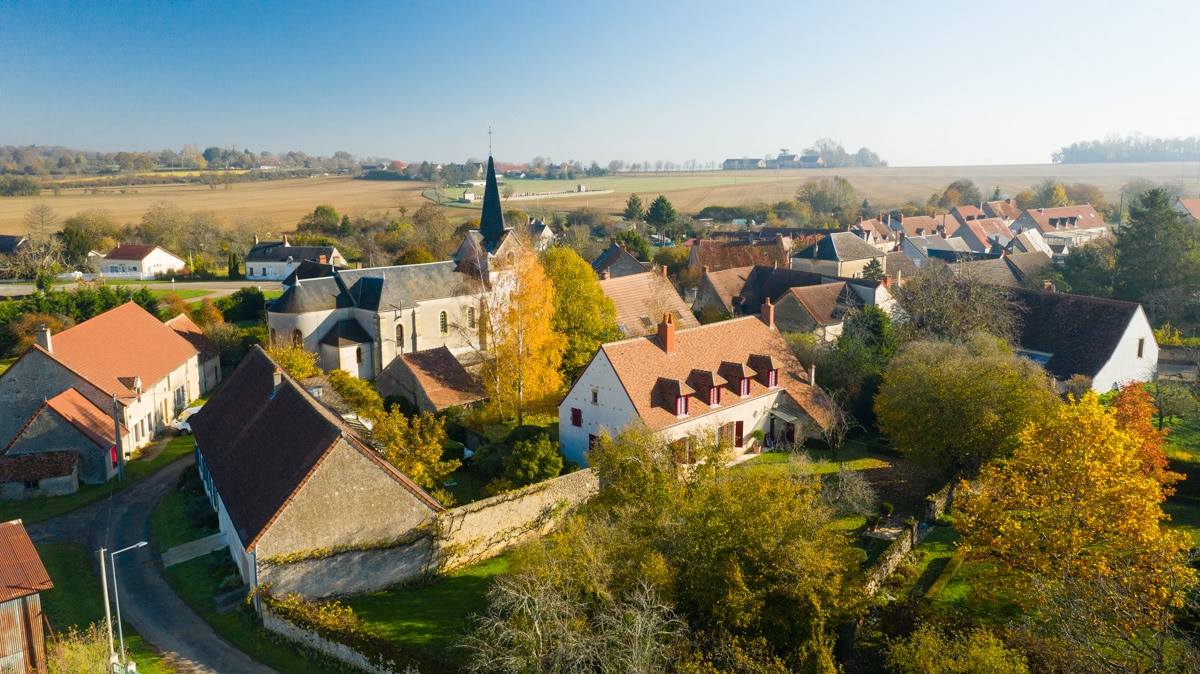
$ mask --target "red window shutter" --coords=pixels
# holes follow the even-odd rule
[[[778,369],[773,369],[768,372],[768,387],[773,388],[777,386]]]
[[[578,427],[582,426],[582,411],[577,408],[571,408],[571,422],[572,426]]]

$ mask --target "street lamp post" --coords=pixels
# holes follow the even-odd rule
[[[121,618],[117,577],[117,571],[115,563],[115,558],[118,554],[147,545],[147,541],[142,541],[135,544],[114,552],[110,553],[110,565],[112,566],[114,603],[116,607],[116,616],[120,645],[120,660],[123,672],[128,672],[128,665],[123,638],[123,627],[121,622]]]

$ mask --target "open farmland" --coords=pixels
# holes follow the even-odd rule
[[[915,198],[923,200],[956,179],[972,178],[986,195],[996,186],[1012,195],[1049,177],[1064,182],[1084,182],[1097,185],[1112,202],[1117,200],[1120,186],[1135,178],[1180,184],[1188,195],[1200,194],[1200,164],[1166,162],[1137,164],[1009,165],[997,166],[815,169],[805,170],[705,172],[674,174],[643,174],[565,181],[511,180],[516,193],[560,192],[574,189],[577,184],[611,193],[507,201],[503,207],[527,210],[571,210],[585,206],[619,214],[630,193],[637,192],[646,200],[659,193],[665,194],[681,213],[694,214],[705,206],[779,201],[793,197],[798,187],[810,178],[840,175],[850,179],[860,197],[880,206],[901,204]],[[56,196],[48,192],[38,197],[0,198],[0,234],[24,234],[23,216],[34,203],[49,203],[62,219],[86,210],[107,210],[120,222],[136,222],[155,201],[168,201],[187,211],[213,210],[229,227],[238,220],[265,216],[286,231],[318,204],[331,204],[342,214],[407,207],[410,212],[427,202],[421,195],[429,183],[356,180],[348,177],[328,177],[232,184],[232,189],[212,189],[204,185],[159,185],[130,187],[123,195],[118,188],[108,188],[95,195],[80,189],[66,189]],[[449,217],[464,217],[470,209],[450,209]]]

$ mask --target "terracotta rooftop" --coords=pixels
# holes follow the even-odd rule
[[[138,261],[143,260],[151,254],[155,249],[159,249],[177,259],[184,261],[179,256],[156,245],[128,244],[118,246],[110,251],[104,256],[106,260],[115,260]]]
[[[56,413],[99,447],[106,449],[113,446],[115,442],[113,418],[88,400],[73,387],[46,402],[45,406]],[[122,436],[129,432],[122,426]]]
[[[715,411],[701,395],[690,399],[688,416],[681,420],[658,399],[657,392],[663,389],[660,380],[675,381],[692,388],[693,373],[724,372],[723,366],[754,369],[749,363],[753,357],[769,357],[778,368],[778,386],[770,390],[765,384],[765,373],[759,372],[751,380],[749,398],[739,398],[736,382],[721,374],[727,382],[720,410],[742,401],[783,393],[821,425],[827,421],[824,392],[809,386],[807,373],[778,331],[770,328],[755,315],[675,332],[675,352],[666,354],[657,337],[642,337],[606,344],[601,348],[631,399],[640,418],[651,429],[662,429]]]
[[[1059,231],[1072,231],[1101,228],[1107,228],[1107,224],[1090,204],[1050,208],[1028,209],[1017,219],[1024,225],[1026,219],[1031,222],[1044,234]]]
[[[947,236],[953,236],[958,230],[961,224],[955,217],[948,215],[938,216],[911,216],[891,219],[891,227],[895,230],[903,231],[908,237],[939,234],[943,229]]]
[[[626,336],[640,336],[655,333],[657,322],[666,311],[674,314],[676,325],[682,328],[698,327],[699,323],[669,280],[656,273],[648,272],[601,280],[599,283],[604,295],[613,301],[616,309],[616,323]]]
[[[109,395],[127,396],[135,394],[120,378],[140,377],[144,388],[149,388],[197,354],[196,348],[172,329],[132,301],[52,336],[52,357]]]
[[[1178,202],[1183,208],[1189,214],[1194,218],[1200,219],[1200,198],[1179,198]]]
[[[985,202],[983,209],[985,213],[991,217],[997,217],[1009,220],[1015,220],[1021,213],[1021,209],[1014,203],[1010,200],[997,200]]]
[[[964,204],[953,207],[950,213],[952,215],[962,223],[984,218],[985,214],[979,207],[972,204]]]
[[[691,248],[690,264],[698,266],[707,266],[713,271],[754,265],[779,266],[788,267],[790,251],[774,240],[763,243],[749,243],[722,241],[710,239],[695,240]]]
[[[985,218],[981,217],[964,223],[957,233],[962,238],[977,252],[984,252],[991,247],[990,243],[997,243],[1002,246],[1006,245],[1013,237],[1008,225],[1002,218]]]
[[[78,451],[58,451],[30,454],[0,455],[0,483],[32,481],[70,475],[78,463]]]
[[[53,585],[21,521],[15,520],[0,524],[0,603],[46,590],[52,589]]]
[[[860,307],[865,303],[850,287],[845,281],[821,285],[791,288],[790,292],[817,324],[822,326],[842,321],[849,308]]]
[[[486,395],[470,375],[445,346],[439,348],[425,351],[404,354],[399,358],[411,371],[435,407],[440,410],[453,406],[463,406],[483,399]]]
[[[190,343],[200,353],[200,362],[206,362],[220,355],[218,348],[206,337],[201,329],[185,314],[181,314],[171,319],[167,320],[165,324]]]

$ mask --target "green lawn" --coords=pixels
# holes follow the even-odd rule
[[[173,566],[165,570],[168,581],[179,596],[220,634],[232,644],[252,657],[281,672],[303,672],[317,674],[347,671],[337,664],[329,663],[318,655],[306,652],[296,645],[263,628],[252,607],[244,605],[226,614],[218,614],[214,595],[225,590],[224,583],[241,582],[230,580],[238,573],[227,550],[219,550],[208,555]]]
[[[860,446],[854,446],[846,445],[838,454],[838,459],[850,470],[886,469],[892,464],[877,455],[868,452]],[[789,462],[791,455],[787,452],[767,452],[739,464],[738,469],[754,470],[758,467],[785,464]],[[813,451],[808,453],[813,460],[817,474],[830,474],[837,473],[839,469],[839,462],[831,460],[832,453],[828,451]]]
[[[1168,436],[1167,454],[1170,461],[1171,470],[1185,475],[1185,479],[1175,485],[1175,494],[1169,497],[1164,505],[1164,509],[1171,517],[1170,525],[1189,533],[1196,544],[1200,545],[1200,416],[1195,416],[1175,422],[1172,427],[1172,431]]]
[[[103,623],[105,616],[100,581],[92,573],[90,556],[95,554],[76,544],[44,544],[35,546],[54,584],[54,588],[41,594],[42,605],[48,620],[55,633],[65,632],[69,626],[85,627],[94,622]],[[126,651],[129,658],[137,663],[138,671],[147,674],[165,674],[175,671],[126,624],[124,630]]]
[[[502,555],[441,577],[427,585],[404,587],[347,599],[343,603],[351,607],[372,631],[396,643],[416,651],[455,662],[461,662],[462,654],[452,647],[472,625],[472,616],[484,613],[487,607],[486,593],[495,576],[508,570],[508,559]]]
[[[172,293],[185,300],[204,296],[212,294],[213,290],[189,289],[178,289],[173,291],[169,290],[156,289],[149,292],[157,299],[161,299],[165,296]]]
[[[212,511],[195,467],[189,467],[184,472],[173,490],[167,494],[152,513],[150,522],[151,538],[156,550],[163,552],[179,545],[220,532],[215,525],[216,520],[215,515],[209,515]],[[198,517],[208,516],[209,522],[198,523]]]
[[[27,524],[49,519],[108,497],[193,451],[194,445],[191,436],[178,436],[170,439],[163,450],[152,459],[134,459],[127,463],[125,480],[119,483],[115,477],[107,483],[98,485],[81,485],[76,493],[62,496],[33,498],[26,500],[10,500],[0,501],[0,520],[22,519]]]

